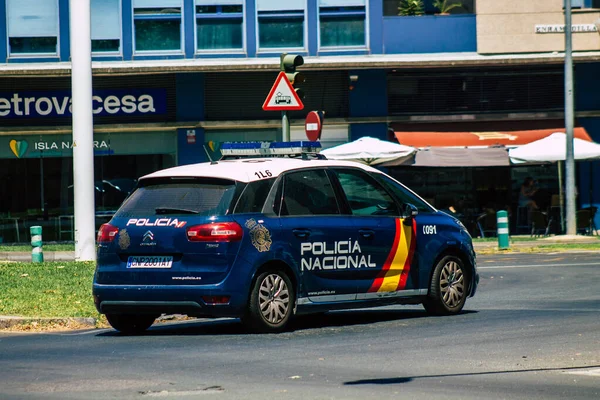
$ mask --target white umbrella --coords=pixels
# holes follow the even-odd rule
[[[363,137],[354,141],[323,150],[319,153],[325,155],[328,159],[343,160],[351,160],[361,162],[365,164],[372,165],[378,164],[389,161],[395,160],[402,157],[410,157],[415,153],[416,149],[412,147],[403,145],[396,143],[381,140],[371,137]]]
[[[561,132],[556,132],[547,137],[513,149],[509,149],[509,156],[512,163],[537,162],[551,162],[558,161],[559,188],[561,219],[561,223],[564,229],[564,224],[562,212],[563,205],[562,178],[562,169],[560,163],[566,160],[566,134]],[[596,143],[576,138],[573,139],[574,149],[574,160],[587,160],[600,159],[600,145]]]
[[[509,149],[509,156],[512,163],[535,162],[544,162],[565,161],[566,157],[566,134],[561,132],[556,132],[547,137],[513,149]],[[586,160],[600,158],[600,145],[596,143],[576,138],[574,138],[574,158],[577,160]]]

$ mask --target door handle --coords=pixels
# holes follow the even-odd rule
[[[371,238],[375,236],[375,231],[370,229],[360,229],[359,232],[360,235],[365,238]]]
[[[291,231],[295,234],[294,235],[300,238],[306,238],[310,236],[311,232],[309,229],[300,228],[296,228]]]

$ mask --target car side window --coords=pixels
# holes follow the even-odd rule
[[[395,216],[399,215],[399,211],[392,197],[387,193],[383,187],[367,174],[358,170],[335,170],[339,182],[347,199],[353,215],[363,216],[378,215],[391,215]]]
[[[247,213],[257,213],[261,211],[273,184],[275,182],[275,178],[270,179],[264,179],[248,183],[237,202],[234,212],[234,214]]]
[[[336,215],[341,213],[336,199],[334,190],[329,178],[324,170],[301,170],[303,171],[292,172],[285,175],[283,189],[283,199],[281,209],[281,216],[323,215]]]
[[[409,189],[404,186],[398,182],[382,174],[374,174],[376,180],[382,184],[391,192],[392,192],[397,199],[401,203],[408,203],[414,205],[421,212],[425,213],[429,213],[433,212],[433,208]]]

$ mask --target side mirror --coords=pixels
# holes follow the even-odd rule
[[[405,203],[401,205],[400,213],[400,217],[404,219],[410,219],[416,217],[418,214],[418,209],[412,204],[409,203]]]

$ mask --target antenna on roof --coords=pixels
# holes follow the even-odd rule
[[[206,147],[206,144],[203,144],[203,148],[205,152],[207,157],[210,161],[211,165],[218,164],[218,162],[212,159],[209,152],[208,151]]]

